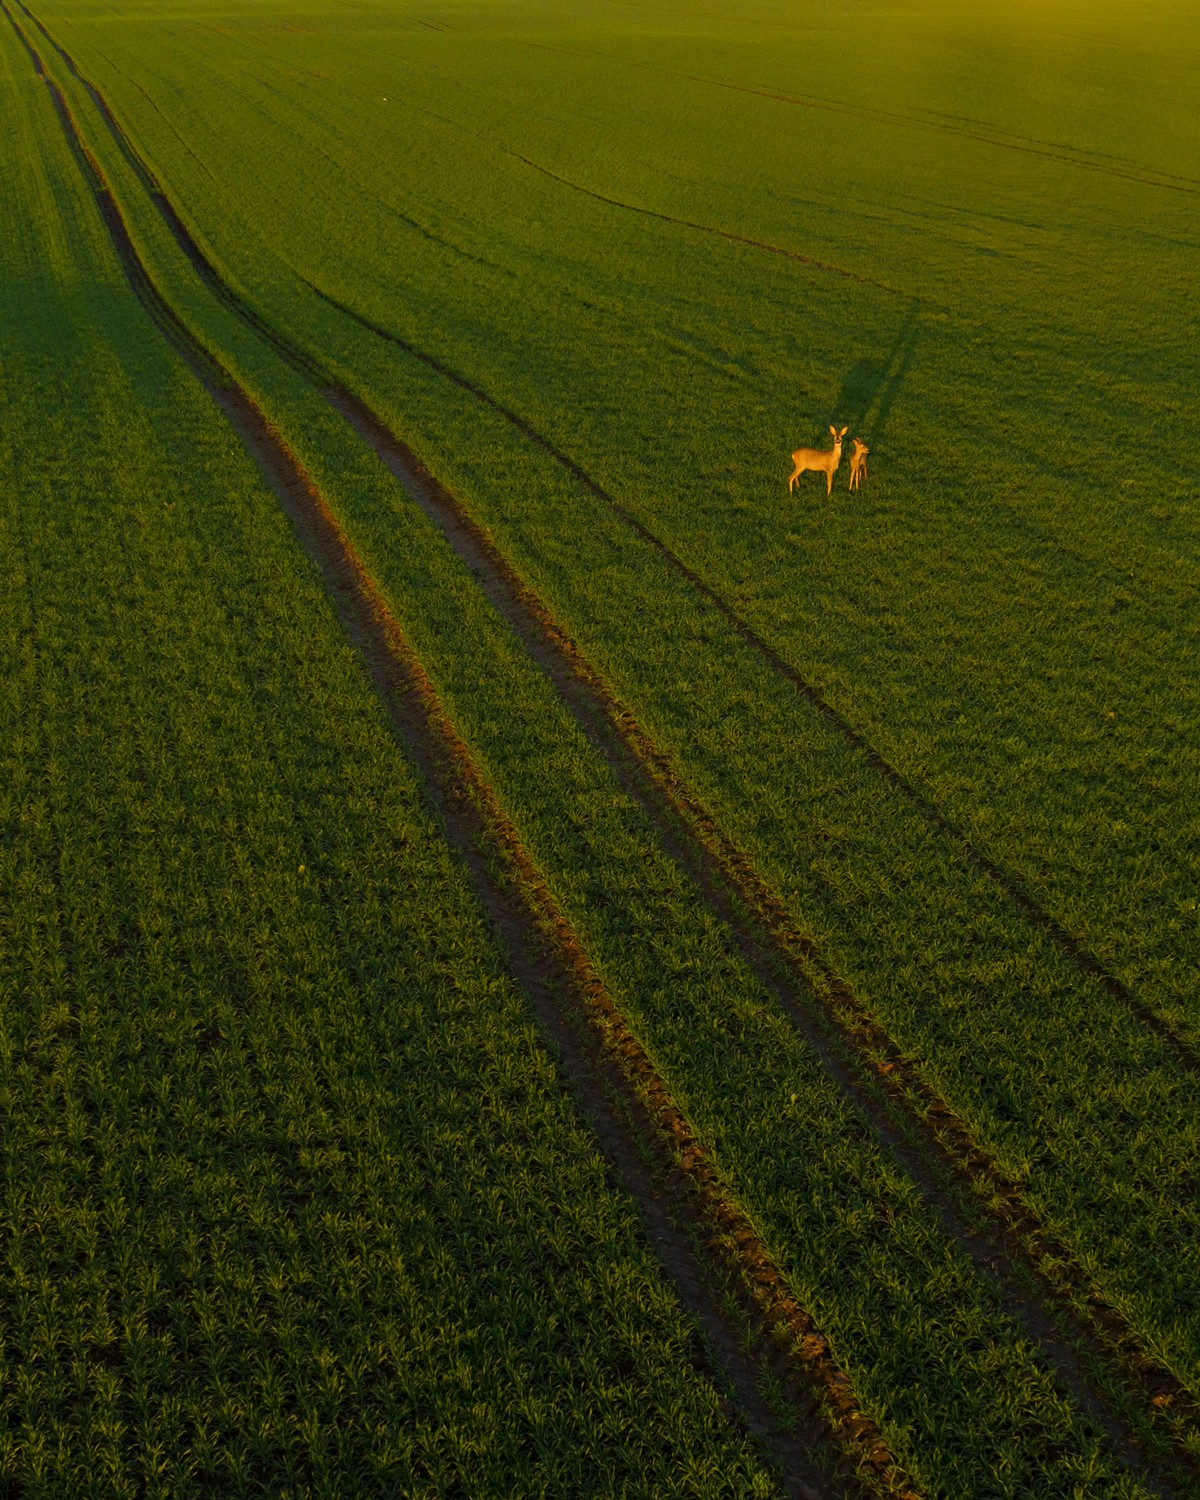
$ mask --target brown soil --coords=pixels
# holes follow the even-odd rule
[[[748,958],[822,1057],[826,1067],[914,1178],[945,1228],[1001,1290],[1025,1332],[1041,1346],[1066,1389],[1100,1423],[1124,1463],[1141,1468],[1136,1441],[1093,1390],[1082,1361],[1023,1285],[1013,1254],[1041,1269],[1058,1317],[1092,1363],[1100,1350],[1131,1377],[1155,1414],[1195,1414],[1192,1397],[1151,1361],[1120,1317],[1093,1298],[1085,1315],[1070,1290],[1082,1274],[988,1157],[973,1144],[962,1120],[933,1092],[850,990],[831,970],[744,853],[723,834],[715,820],[478,524],[360,400],[326,380],[322,392],[374,448],[473,569],[498,610],[509,621],[591,739],[652,818],[666,847],[732,925]],[[576,987],[602,1022],[611,1051],[622,1058],[653,1119],[679,1147],[680,1164],[707,1203],[708,1216],[725,1232],[732,1204],[707,1201],[716,1180],[637,1043],[633,1042],[511,827],[501,816],[467,749],[443,715],[439,733],[453,738],[460,772],[468,765],[478,812],[516,870],[539,926],[574,973]],[[1139,1003],[1060,930],[896,771],[672,552],[535,429],[461,376],[312,287],[340,310],[435,368],[499,412],[564,466],[658,549],[870,759],[875,768],[956,839],[976,863],[1086,968],[1137,1008]],[[229,288],[195,243],[100,96],[63,57],[88,90],[191,261],[222,299],[312,380],[324,378],[313,359],[268,325]],[[986,1207],[993,1223],[976,1230],[930,1166],[930,1158],[949,1164]],[[861,1084],[864,1069],[904,1108],[909,1136],[916,1132],[919,1150],[892,1124],[875,1091]],[[815,995],[853,1048],[851,1067],[812,1018]],[[734,1233],[741,1264],[761,1288],[766,1252]],[[844,1377],[819,1376],[833,1411],[846,1391]],[[812,1352],[813,1329],[800,1327],[789,1314],[784,1330]],[[364,572],[359,586],[373,591],[372,611],[385,608]],[[772,1266],[776,1284],[770,1307],[786,1296]],[[350,546],[328,512],[343,553]],[[173,332],[183,327],[162,304]]]
[[[1092,1293],[1084,1308],[1074,1290],[1088,1279],[1073,1256],[1048,1233],[1019,1191],[974,1142],[959,1116],[933,1091],[889,1036],[825,962],[811,939],[797,929],[785,904],[757,873],[749,856],[724,835],[716,820],[487,535],[451,495],[431,478],[403,443],[355,397],[339,387],[326,386],[326,395],[351,421],[440,525],[538,662],[547,666],[546,650],[562,657],[593,703],[585,727],[595,742],[596,722],[603,719],[656,784],[660,809],[663,801],[717,875],[715,883],[681,852],[678,837],[667,845],[744,937],[747,915],[782,955],[801,987],[781,992],[778,970],[766,961],[771,983],[839,1083],[848,1090],[917,1182],[944,1226],[985,1274],[1000,1282],[1008,1305],[1031,1338],[1040,1345],[1064,1386],[1098,1423],[1131,1469],[1145,1467],[1130,1428],[1099,1395],[1086,1371],[1087,1364],[1115,1365],[1157,1423],[1171,1422],[1170,1441],[1178,1442],[1175,1418],[1200,1419],[1195,1399],[1148,1352],[1120,1315]],[[856,1084],[811,1024],[811,998],[821,1001],[854,1051],[858,1067],[872,1074],[903,1108],[909,1131],[917,1134],[925,1158],[912,1150],[869,1093]],[[580,468],[516,415],[421,351],[363,318],[314,285],[312,290],[372,331],[434,367],[514,423],[594,491],[600,489]],[[928,1157],[947,1163],[993,1221],[983,1231],[969,1227],[968,1217],[939,1184]],[[1052,1319],[1025,1289],[1017,1264],[1022,1260],[1036,1268],[1055,1312]],[[837,722],[878,767],[900,778],[851,728]],[[651,811],[665,839],[663,816],[626,777],[626,785]],[[742,919],[717,892],[723,882],[742,903]],[[667,553],[704,593],[732,614],[680,560]],[[626,519],[664,552],[666,548],[626,512]],[[579,698],[561,685],[561,673],[551,673],[566,702]],[[520,620],[533,623],[540,648]],[[916,799],[924,800],[901,779],[901,786]],[[774,657],[780,669],[794,676],[787,664]],[[1056,1332],[1056,1318],[1068,1335]]]
[[[325,395],[371,445],[463,559],[499,613],[510,624],[531,658],[541,667],[597,752],[610,764],[622,786],[653,822],[661,844],[731,927],[744,956],[818,1054],[826,1070],[916,1182],[945,1232],[965,1251],[982,1275],[998,1285],[1007,1306],[1030,1340],[1040,1346],[1063,1385],[1104,1431],[1123,1462],[1136,1471],[1145,1466],[1131,1431],[1096,1392],[1080,1356],[1025,1287],[1013,1255],[1062,1263],[1067,1253],[1046,1235],[1014,1189],[970,1140],[965,1125],[927,1085],[845,983],[828,968],[812,940],[796,928],[784,904],[757,874],[750,858],[724,835],[710,811],[676,775],[669,761],[483,529],[375,414],[343,388],[329,387]],[[991,1212],[994,1223],[973,1229],[959,1202],[941,1184],[929,1158],[947,1163]],[[1057,1313],[1090,1356],[1099,1353],[1092,1329],[1083,1327],[1065,1296],[1056,1292]],[[897,1128],[876,1091],[862,1085],[862,1071],[870,1072],[906,1110],[909,1133]],[[814,1018],[814,999],[828,1011],[853,1049],[851,1065]],[[1146,1396],[1161,1397],[1165,1389],[1156,1383]]]
[[[796,689],[889,786],[900,793],[920,814],[958,849],[974,869],[1004,893],[1030,923],[1046,933],[1077,968],[1119,1002],[1163,1042],[1176,1060],[1190,1071],[1200,1071],[1200,1053],[1114,975],[1024,889],[1018,880],[974,846],[970,838],[891,763],[823,697],[819,689],[782,656],[716,591],[646,525],[526,419],[506,407],[479,386],[398,335],[362,315],[310,281],[306,281],[315,294],[372,333],[405,351],[492,409],[548,455],[655,551],[728,621],[740,638]]]
[[[1200,1053],[1162,1017],[1142,1001],[1004,869],[975,847],[969,837],[873,746],[725,600],[652,531],[539,430],[474,383],[408,341],[359,314],[311,282],[305,282],[315,294],[377,336],[396,345],[492,409],[556,461],[686,579],[731,624],[741,638],[797,689],[890,786],[902,794],[932,826],[951,840],[974,867],[1007,896],[1033,925],[1045,932],[1076,966],[1139,1019],[1189,1071],[1200,1071]],[[80,74],[71,58],[23,3],[20,7],[42,31],[101,112],[123,154],[140,177],[184,252],[216,295],[312,380],[323,380],[323,373],[314,358],[284,338],[226,283],[193,238],[164,192],[135,150],[100,91]],[[745,241],[849,278],[863,280],[843,268],[818,262],[764,242]],[[525,164],[593,197],[601,197],[558,176],[523,156]],[[670,217],[610,199],[602,200],[662,219]],[[686,225],[735,239],[743,238],[705,225]],[[44,74],[39,57],[35,65]]]
[[[429,797],[485,908],[618,1178],[640,1206],[649,1238],[702,1332],[708,1353],[738,1399],[726,1413],[737,1417],[773,1459],[788,1493],[805,1499],[858,1492],[856,1473],[873,1487],[916,1500],[875,1427],[857,1408],[849,1378],[834,1364],[825,1341],[789,1293],[756,1233],[719,1187],[713,1167],[607,993],[475,762],[451,723],[390,610],[316,487],[252,399],[194,337],[158,292],[137,252],[101,169],[84,143],[68,104],[18,26],[13,22],[52,91],[65,132],[87,175],[120,262],[144,308],[184,357],[262,468],[323,578],[348,633],[358,646],[399,737],[420,771]],[[793,1362],[808,1378],[790,1390],[800,1422],[786,1432],[757,1392],[764,1372],[787,1375]],[[744,1326],[775,1335],[775,1346],[749,1352]],[[832,1452],[824,1416],[831,1416],[854,1467]],[[717,1298],[735,1292],[741,1318],[725,1314]],[[706,1254],[721,1255],[724,1274],[714,1278]]]

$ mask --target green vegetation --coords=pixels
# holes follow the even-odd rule
[[[101,88],[197,239],[258,313],[305,345],[386,418],[485,525],[818,945],[1069,1253],[1074,1293],[1103,1298],[1157,1363],[1200,1398],[1195,1205],[1200,1079],[1135,1005],[1198,1045],[1195,770],[1196,346],[1186,313],[1199,176],[1179,95],[1200,59],[1200,26],[1181,9],[1135,28],[1116,11],[846,12],[729,3],[720,15],[631,7],[365,5],[336,15],[259,4],[252,12],[53,0],[36,13]],[[314,388],[222,305],[190,266],[84,90],[42,37],[38,43],[113,184],[141,253],[175,309],[252,391],[334,507],[602,978],[905,1469],[929,1496],[1143,1493],[825,1070],[460,560]],[[213,453],[203,528],[166,586],[158,550],[118,558],[131,579],[153,578],[151,708],[137,709],[125,676],[106,723],[171,724],[153,765],[190,763],[170,806],[205,805],[147,825],[180,866],[144,875],[147,930],[204,934],[192,1018],[244,992],[265,1040],[224,1049],[281,1194],[303,1175],[320,1231],[273,1261],[282,1297],[318,1281],[317,1323],[386,1294],[313,1271],[347,1254],[326,1224],[342,1196],[370,1244],[437,1236],[383,1170],[413,1189],[424,1141],[376,1134],[418,1086],[393,1074],[393,1037],[421,1027],[446,1172],[468,1139],[485,1198],[516,1172],[477,1074],[516,1075],[543,1130],[565,1110],[496,960],[282,522],[191,383],[177,371],[111,398],[110,429],[131,402],[176,416],[172,445],[125,467]],[[648,1318],[632,1393],[685,1336],[676,1312],[644,1289],[645,1259],[576,1132],[572,1154],[551,1131],[563,1193],[585,1207],[609,1315]],[[267,804],[263,747],[297,845],[264,885],[263,913],[227,896],[229,841],[209,795],[216,775],[240,837]],[[808,480],[788,498],[786,453],[838,418],[871,444],[871,474],[858,496]],[[96,603],[78,586],[130,522],[88,510],[42,548],[71,557],[56,586],[93,612],[60,625],[61,640],[90,641]],[[674,1446],[658,1454],[670,1486],[752,1462],[711,1421],[711,1393],[683,1374],[660,1399],[704,1432],[689,1473]],[[63,811],[46,843],[85,858],[83,805],[130,806],[56,744]],[[242,668],[262,728],[215,711],[204,665]],[[146,991],[150,1034],[179,1025],[180,979]],[[559,1461],[578,1461],[590,1410],[585,1393],[556,1429]],[[1121,982],[1105,985],[1030,915],[1030,901]],[[531,1283],[506,1354],[523,1363],[543,1292]],[[100,337],[153,340],[124,293]],[[100,238],[58,135],[73,224]],[[227,1074],[192,1048],[192,1109]],[[207,707],[186,718],[179,660],[193,660]],[[220,647],[198,629],[221,590],[231,599]],[[488,1455],[510,1484],[525,1451],[519,1434]],[[425,993],[429,971],[474,1000],[444,1008]],[[354,1087],[324,1076],[327,1048],[349,1049]],[[360,769],[358,801],[329,798],[346,759]],[[377,854],[390,820],[403,830],[404,869]],[[622,1465],[655,1439],[648,1423],[623,1429]],[[462,944],[451,979],[434,935],[462,929]],[[438,371],[439,362],[520,418],[517,424]],[[137,1086],[157,1101],[164,1068],[156,1053]],[[435,1326],[437,1277],[410,1292]],[[34,405],[12,449],[39,453]],[[319,901],[290,870],[328,867]],[[530,428],[594,478],[598,491],[530,437]],[[61,465],[95,442],[79,418]],[[64,349],[82,394],[96,369]],[[124,963],[140,977],[150,959],[142,936]],[[372,335],[320,291],[397,336]],[[301,1022],[267,1002],[299,991]],[[284,847],[264,811],[262,848]],[[954,829],[998,867],[989,877]]]
[[[29,1496],[280,1494],[615,1493],[632,1483],[665,1493],[770,1493],[771,1484],[695,1367],[696,1341],[568,1099],[376,702],[274,500],[215,410],[132,300],[30,64],[6,26],[0,34],[5,159],[0,164],[2,479],[0,902],[3,1310],[0,1326],[0,1487]]]

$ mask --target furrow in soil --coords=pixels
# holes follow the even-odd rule
[[[287,513],[362,657],[402,744],[421,773],[428,797],[506,949],[513,974],[526,992],[618,1179],[641,1210],[648,1238],[701,1331],[709,1356],[735,1394],[737,1415],[773,1460],[788,1493],[804,1500],[859,1492],[858,1473],[874,1487],[917,1500],[878,1431],[857,1407],[850,1381],[831,1359],[826,1341],[789,1292],[777,1268],[743,1214],[720,1190],[713,1166],[615,1006],[453,725],[388,607],[321,494],[251,397],[198,341],[158,291],[142,262],[99,164],[87,149],[67,102],[14,22],[54,98],[64,130],[91,187],[120,263],[143,307],[184,358],[258,464]],[[800,1431],[784,1431],[757,1392],[765,1372],[787,1376]],[[732,1292],[756,1342],[772,1333],[775,1346],[751,1355],[742,1329],[717,1303]],[[856,1472],[833,1451],[825,1418],[830,1417]],[[715,1252],[728,1261],[715,1283],[708,1257]]]

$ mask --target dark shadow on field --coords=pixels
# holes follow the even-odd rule
[[[849,426],[848,438],[859,437],[872,448],[882,435],[889,413],[911,364],[917,342],[919,301],[915,298],[909,306],[902,323],[890,347],[882,357],[860,359],[844,378],[837,401],[828,418],[830,424]]]

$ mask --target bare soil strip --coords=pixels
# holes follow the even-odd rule
[[[837,732],[860,753],[886,782],[905,797],[933,827],[954,842],[975,869],[1000,889],[1033,925],[1044,931],[1078,968],[1124,1006],[1165,1043],[1176,1059],[1191,1071],[1200,1071],[1200,1057],[1194,1045],[1128,988],[1008,872],[980,850],[946,813],[919,790],[826,700],[820,690],[787,661],[717,592],[641,521],[533,425],[465,377],[401,337],[371,321],[307,280],[314,293],[375,335],[398,346],[494,410],[552,458],[670,564],[733,626],[738,635],[799,691]],[[324,382],[321,368],[307,353],[285,338],[228,285],[198,245],[97,88],[80,73],[72,59],[23,3],[20,7],[40,29],[101,112],[118,145],[199,274],[217,296],[313,381]],[[619,207],[746,243],[891,292],[896,290],[841,268],[771,245],[603,197],[565,179],[515,152],[508,152],[527,165],[571,187]]]
[[[326,385],[323,393],[373,448],[458,553],[617,778],[653,823],[661,844],[732,930],[744,957],[819,1056],[827,1073],[868,1120],[882,1142],[913,1179],[944,1231],[994,1285],[1026,1336],[1041,1348],[1064,1388],[1103,1430],[1123,1463],[1138,1472],[1145,1464],[1128,1425],[1108,1407],[1088,1374],[1086,1362],[1117,1364],[1153,1412],[1184,1409],[1191,1399],[1166,1372],[1147,1367],[1145,1353],[1119,1316],[1093,1297],[1088,1320],[1081,1318],[1062,1278],[1087,1279],[1067,1249],[1048,1234],[1017,1188],[972,1141],[965,1123],[925,1081],[846,983],[830,969],[810,937],[797,928],[786,907],[673,766],[481,525],[372,411],[340,386]],[[930,1161],[946,1164],[991,1217],[984,1229],[973,1227],[955,1195],[946,1191]],[[1017,1266],[1021,1259],[1040,1272],[1058,1321],[1070,1330],[1068,1340],[1027,1289]],[[896,1128],[876,1092],[862,1085],[862,1072],[875,1079],[904,1110],[910,1135]],[[822,1026],[822,1009],[850,1050],[850,1061]]]
[[[818,1055],[827,1073],[870,1123],[879,1138],[914,1181],[945,1232],[999,1290],[1007,1307],[1029,1340],[1041,1347],[1065,1389],[1105,1432],[1122,1462],[1138,1471],[1144,1463],[1128,1426],[1109,1411],[1091,1384],[1083,1362],[1024,1285],[1015,1268],[1014,1251],[1028,1251],[1012,1229],[1029,1227],[1009,1207],[1014,1190],[966,1137],[966,1127],[924,1083],[846,985],[824,965],[813,941],[795,928],[778,899],[757,876],[747,855],[723,835],[708,809],[677,777],[653,741],[461,502],[429,474],[410,449],[359,400],[339,387],[327,387],[325,395],[373,448],[470,569],[497,610],[550,681],[591,744],[654,825],[660,843],[731,929],[742,955]],[[991,1225],[976,1231],[929,1166],[931,1148],[981,1195],[1004,1206]],[[923,1153],[893,1124],[880,1097],[860,1081],[864,1067],[907,1107],[910,1127],[922,1137]],[[853,1048],[851,1064],[814,1015],[813,998],[825,1006]],[[1074,1318],[1076,1338],[1098,1356],[1096,1342]]]
[[[1073,1344],[1094,1361],[1115,1362],[1154,1412],[1198,1413],[1189,1393],[1149,1358],[1120,1316],[1093,1297],[1085,1320],[1069,1293],[1069,1282],[1087,1278],[1068,1252],[1047,1233],[1018,1190],[971,1140],[965,1124],[924,1081],[846,983],[832,971],[743,850],[727,838],[711,814],[479,524],[452,494],[430,476],[409,448],[363,402],[328,377],[315,360],[259,317],[225,282],[200,250],[99,93],[54,43],[75,76],[86,87],[186,254],[220,298],[309,379],[379,455],[479,579],[488,597],[547,676],[589,739],[651,819],[665,848],[735,932],[746,959],[777,997],[840,1088],[851,1098],[916,1183],[946,1232],[997,1287],[1027,1337],[1041,1347],[1065,1389],[1099,1425],[1123,1463],[1140,1472],[1145,1466],[1132,1433],[1097,1393]],[[509,419],[598,494],[594,482],[517,416],[422,352],[365,320],[310,283],[314,291],[346,314],[432,366]],[[922,1149],[915,1149],[812,1016],[814,997],[834,1021],[856,1064],[900,1103]],[[991,1224],[975,1230],[930,1167],[930,1157],[947,1164],[991,1214]],[[1035,1266],[1071,1339],[1065,1341],[1016,1271],[1018,1259]],[[589,965],[584,990],[601,984]],[[527,877],[544,888],[531,863]],[[518,835],[505,823],[504,841]]]
[[[580,720],[593,740],[600,719],[652,780],[659,797],[623,776],[626,788],[651,812],[666,846],[756,956],[754,965],[770,984],[838,1083],[849,1091],[935,1208],[943,1227],[1004,1291],[1008,1305],[1077,1401],[1095,1417],[1130,1468],[1142,1463],[1127,1427],[1098,1397],[1072,1344],[1119,1371],[1153,1417],[1183,1416],[1200,1425],[1200,1404],[1148,1350],[1120,1314],[1092,1292],[1084,1312],[1072,1290],[1090,1279],[1073,1254],[1047,1230],[1020,1190],[972,1140],[964,1121],[928,1084],[846,982],[829,967],[810,937],[799,929],[778,894],[759,876],[749,855],[725,835],[715,818],[476,521],[432,478],[402,441],[349,392],[327,383],[325,391],[435,520],[472,568],[535,659],[544,664],[546,648],[559,656],[591,700]],[[812,1021],[811,999],[822,1002],[863,1069],[876,1078],[903,1107],[911,1128],[969,1189],[994,1221],[987,1231],[974,1231],[931,1172],[842,1065]],[[579,467],[520,417],[422,350],[374,324],[309,282],[315,293],[361,324],[433,368],[503,415],[596,493],[605,494]],[[1068,1344],[1023,1286],[1013,1257],[1033,1266],[1071,1340]],[[785,982],[755,936],[747,931],[747,917],[792,971]],[[676,562],[709,599],[718,599],[680,560]],[[550,673],[563,699],[573,704],[556,671]],[[634,517],[622,517],[663,550]],[[846,725],[858,747],[875,753]],[[536,630],[540,644],[532,646],[529,625]]]
[[[919,1500],[871,1420],[859,1411],[849,1378],[832,1360],[827,1343],[791,1294],[752,1226],[720,1188],[711,1162],[615,1006],[468,749],[448,718],[396,620],[317,488],[257,405],[176,315],[149,277],[98,163],[84,143],[65,99],[14,22],[52,96],[69,141],[88,179],[120,262],[143,307],[184,358],[261,467],[319,572],[348,634],[360,651],[399,737],[423,777],[427,793],[505,947],[513,973],[525,990],[618,1179],[642,1211],[648,1238],[702,1331],[709,1355],[738,1398],[734,1414],[772,1456],[789,1494],[808,1500],[860,1493],[859,1481],[903,1500]],[[757,1391],[764,1372],[785,1379],[804,1436],[783,1429]],[[719,1304],[732,1294],[756,1344],[768,1332],[774,1344],[751,1355],[739,1324]],[[830,1448],[828,1418],[857,1474]]]
[[[1015,1261],[1066,1268],[1077,1282],[1084,1275],[1065,1248],[1047,1234],[1017,1189],[970,1139],[966,1125],[926,1083],[845,982],[828,967],[811,938],[797,928],[781,900],[758,875],[749,856],[722,832],[714,816],[684,782],[641,725],[463,504],[428,473],[409,447],[358,398],[327,378],[321,393],[366,440],[469,567],[492,603],[551,682],[588,739],[653,823],[662,845],[733,931],[742,953],[819,1056],[827,1072],[870,1122],[879,1137],[916,1183],[944,1231],[994,1285],[1028,1338],[1040,1347],[1066,1390],[1103,1430],[1123,1463],[1139,1472],[1145,1465],[1129,1427],[1099,1396],[1073,1343],[1099,1362],[1119,1354],[1123,1375],[1134,1347],[1139,1369],[1145,1357],[1118,1316],[1096,1302],[1099,1329],[1082,1321],[1060,1283],[1046,1280],[1059,1319],[1071,1329],[1069,1342],[1024,1285]],[[986,1229],[975,1229],[930,1167],[930,1156],[948,1165],[993,1217]],[[863,1087],[857,1068],[876,1078],[903,1108],[920,1151],[893,1125],[875,1093]],[[1165,1373],[1154,1373],[1144,1393],[1147,1402],[1176,1409],[1185,1394]],[[850,1067],[812,1012],[814,999],[826,1010],[856,1062]]]
[[[137,151],[100,90],[83,75],[68,52],[58,43],[40,20],[19,0],[20,7],[59,55],[68,71],[85,90],[104,120],[124,158],[139,180],[178,244],[209,289],[257,333],[311,380],[320,380],[323,374],[317,363],[290,341],[282,339],[273,327],[226,283],[183,222],[152,171]],[[92,161],[92,168],[99,173],[99,167]],[[79,150],[87,151],[79,139]],[[71,129],[78,133],[72,120]]]
[[[103,116],[126,159],[152,197],[201,275],[212,285],[211,267],[155,178],[134,147],[100,91],[79,72],[73,60],[36,16],[21,2],[21,8],[63,60],[64,64],[85,89]],[[884,290],[898,296],[903,294],[879,281],[783,247],[711,226],[687,220],[600,194],[552,171],[515,151],[502,147],[505,153],[536,171],[574,190],[611,206],[779,255],[805,265]],[[243,303],[244,316],[254,317],[257,330],[273,341],[273,331]],[[428,238],[434,238],[413,221],[408,221]]]

